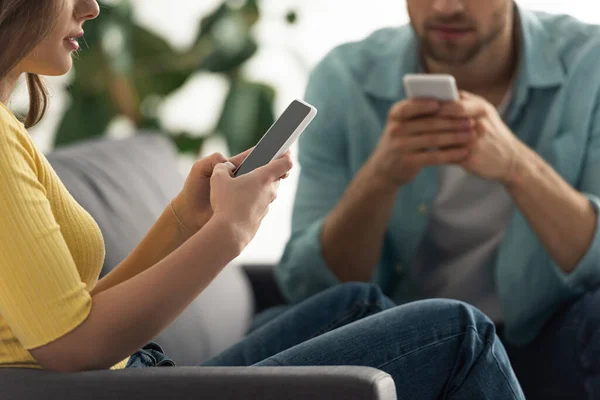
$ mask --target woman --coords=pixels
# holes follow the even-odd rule
[[[98,17],[99,7],[95,0],[0,0],[0,146],[0,342],[0,366],[35,368],[64,371],[173,365],[160,348],[152,343],[137,351],[169,324],[252,239],[271,202],[275,199],[277,185],[292,167],[289,155],[242,177],[232,178],[231,168],[241,162],[245,153],[228,160],[217,154],[194,164],[182,192],[170,204],[135,250],[114,271],[98,282],[104,255],[103,239],[95,222],[71,197],[42,154],[35,148],[25,129],[40,121],[48,102],[39,75],[60,75],[69,71],[84,22]],[[478,311],[462,303],[447,301],[427,301],[394,308],[378,289],[367,285],[351,284],[332,289],[301,304],[253,332],[244,341],[204,364],[209,365],[366,365],[385,370],[394,377],[400,397],[415,399],[454,398],[519,399],[524,398],[491,322]],[[18,78],[26,73],[31,107],[23,126],[6,106]]]

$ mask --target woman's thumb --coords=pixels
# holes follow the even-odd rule
[[[228,162],[223,162],[225,163],[220,163],[215,166],[213,173],[213,175],[227,176],[232,177],[233,175],[233,171],[235,167],[232,163]]]

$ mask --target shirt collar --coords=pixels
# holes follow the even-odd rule
[[[532,88],[546,88],[559,86],[565,81],[565,73],[556,43],[543,25],[536,13],[516,6],[516,10],[521,28],[520,42],[521,55],[516,85],[523,89]],[[409,24],[396,30],[384,49],[378,48],[370,49],[373,53],[373,67],[364,84],[365,91],[377,97],[392,99],[401,99],[406,97],[402,81],[402,77],[406,74],[421,71],[418,43],[415,33]]]
[[[559,86],[564,82],[566,75],[557,45],[538,17],[535,13],[517,6],[516,8],[519,17],[521,28],[521,61],[519,74],[523,79],[523,83],[527,86],[537,88],[545,88]]]
[[[393,31],[393,36],[390,37],[385,48],[378,48],[368,49],[372,52],[373,66],[365,82],[364,87],[367,92],[377,97],[386,98],[394,100],[406,97],[403,82],[403,75],[418,71],[420,67],[418,42],[413,30],[410,26],[403,26]]]

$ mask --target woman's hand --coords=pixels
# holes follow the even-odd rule
[[[210,181],[215,167],[228,161],[236,167],[244,160],[251,150],[250,149],[228,160],[222,154],[217,153],[198,161],[193,165],[184,185],[183,189],[173,201],[173,206],[176,216],[182,223],[191,236],[200,229],[209,221],[213,214],[213,210],[210,203]]]
[[[255,235],[264,217],[268,213],[269,205],[277,198],[277,189],[282,178],[286,177],[292,167],[291,155],[287,152],[283,157],[272,162],[247,174],[234,178],[231,169],[224,164],[220,164],[215,167],[211,180],[210,202],[214,211],[214,217],[230,225],[234,230],[241,246],[245,247]]]

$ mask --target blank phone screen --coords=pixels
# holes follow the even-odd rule
[[[279,118],[265,134],[253,150],[243,162],[239,168],[235,173],[236,177],[250,172],[269,163],[293,133],[309,114],[311,112],[311,108],[297,101],[293,101]]]

